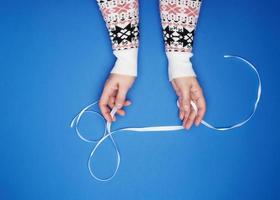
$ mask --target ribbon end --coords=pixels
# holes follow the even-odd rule
[[[75,124],[76,117],[71,121],[70,128],[73,128],[74,126],[74,122]]]

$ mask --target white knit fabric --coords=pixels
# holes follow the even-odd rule
[[[196,75],[193,69],[190,59],[193,55],[193,53],[189,52],[166,52],[166,53],[168,60],[168,73],[169,81],[171,81],[176,78],[183,77],[188,77],[192,76],[196,77]],[[138,48],[132,48],[134,49],[129,49],[113,51],[113,52],[117,59],[113,68],[110,73],[132,76],[137,76],[137,68],[138,52]]]
[[[192,56],[192,50],[194,35],[201,4],[201,0],[160,0],[160,12],[165,44],[166,54],[168,58],[168,66],[169,80],[171,81],[175,78],[190,76],[196,76],[191,63],[190,59]],[[101,11],[107,26],[110,36],[112,44],[113,52],[117,59],[111,73],[133,76],[137,76],[137,63],[139,40],[139,25],[138,27],[139,20],[138,11],[139,9],[138,0],[113,0],[107,1],[101,0],[97,0],[100,10]]]
[[[137,68],[138,52],[138,48],[133,48],[131,49],[119,50],[113,51],[113,52],[117,59],[113,68],[111,71],[111,73],[119,74],[124,75],[133,76],[137,76]]]
[[[196,77],[196,75],[193,69],[190,59],[193,55],[191,52],[166,52],[166,53],[168,60],[168,71],[169,81],[171,81],[176,78],[183,77],[188,77],[192,76]]]

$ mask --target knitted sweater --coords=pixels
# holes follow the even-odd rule
[[[193,40],[200,9],[201,0],[159,0],[160,8],[161,21],[165,45],[165,49],[168,60],[168,73],[170,81],[177,77],[196,76],[191,63]],[[138,0],[97,0],[100,9],[109,32],[112,45],[113,52],[117,59],[111,73],[122,74],[124,75],[137,76],[137,60],[139,40],[139,21]]]

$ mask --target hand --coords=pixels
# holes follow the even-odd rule
[[[188,129],[193,125],[194,121],[197,127],[201,122],[203,118],[206,111],[206,106],[205,99],[203,95],[203,92],[196,78],[194,77],[179,77],[181,78],[176,78],[172,80],[172,84],[175,91],[179,99],[179,116],[180,118],[183,122],[183,126],[187,129]],[[198,115],[196,115],[195,111],[191,105],[190,106],[190,101],[193,101],[196,105],[198,109],[197,114]]]
[[[128,91],[131,87],[135,80],[135,77],[131,76],[116,74],[110,74],[110,75],[106,82],[99,102],[99,106],[102,113],[105,119],[109,122],[116,121],[116,117],[112,118],[110,114],[111,110],[116,105],[118,109],[117,113],[120,115],[124,116],[125,112],[122,108],[131,104],[131,102],[125,99]]]

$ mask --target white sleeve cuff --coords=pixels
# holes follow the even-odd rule
[[[138,48],[130,48],[132,49],[118,50],[113,51],[113,53],[116,57],[117,59],[113,68],[111,71],[111,73],[126,75],[133,76],[137,76],[137,68],[138,52]]]
[[[194,55],[190,52],[166,52],[166,53],[168,60],[168,69],[169,81],[171,81],[176,78],[182,77],[195,76],[196,78],[196,75],[192,67],[192,62],[191,64],[190,58]]]

